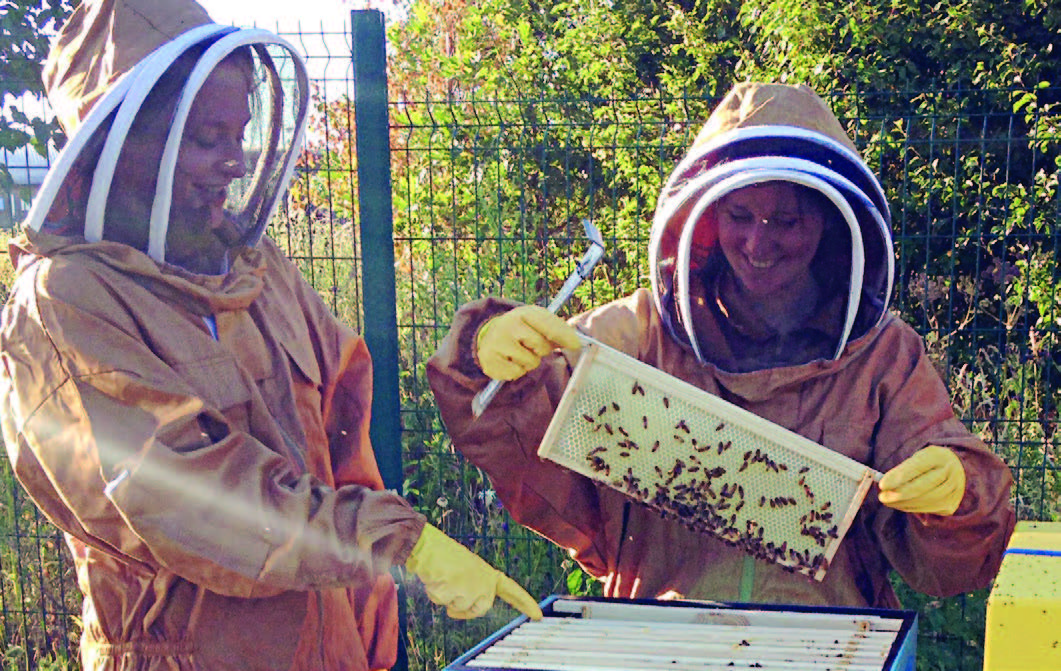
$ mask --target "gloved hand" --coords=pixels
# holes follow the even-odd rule
[[[406,563],[406,567],[420,578],[431,601],[447,608],[448,615],[455,619],[466,619],[482,616],[492,607],[495,597],[499,597],[532,619],[542,619],[542,613],[536,601],[517,583],[432,525],[426,524]]]
[[[576,330],[544,307],[533,305],[524,305],[492,318],[481,326],[476,337],[476,357],[483,373],[494,379],[509,381],[517,379],[538,367],[542,358],[557,348],[579,348],[581,344]]]
[[[952,449],[930,444],[888,471],[879,482],[879,501],[886,506],[908,513],[928,513],[948,516],[953,514],[961,502],[965,492],[966,476],[963,464]]]

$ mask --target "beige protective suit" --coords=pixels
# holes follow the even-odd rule
[[[259,222],[231,252],[227,274],[197,275],[124,244],[79,234],[84,217],[76,198],[94,183],[79,162],[59,159],[57,171],[69,170],[36,211],[43,214],[9,249],[19,272],[0,327],[1,397],[4,439],[16,476],[39,507],[66,534],[84,596],[82,658],[85,671],[112,669],[382,669],[394,664],[399,633],[396,588],[389,569],[405,562],[426,521],[399,496],[384,489],[369,440],[371,361],[363,340],[337,320],[291,262],[266,238],[257,239],[276,194],[258,187],[246,190],[259,200],[243,209]],[[68,147],[91,147],[84,134],[107,135],[108,125],[89,120],[95,102],[118,90],[117,81],[152,50],[191,29],[217,29],[196,5],[182,2],[86,2],[70,19],[49,63],[49,93],[71,136]],[[288,183],[281,167],[292,152],[265,145],[253,179],[282,193]],[[277,84],[273,105],[261,106],[267,112],[282,108]],[[226,27],[212,37],[243,34]]]
[[[955,449],[968,475],[965,496],[954,516],[907,514],[882,506],[871,492],[821,582],[750,557],[710,535],[696,533],[615,491],[537,457],[537,450],[571,373],[576,352],[547,355],[540,367],[502,388],[480,419],[471,418],[471,399],[487,383],[476,362],[473,345],[479,326],[515,303],[490,297],[463,306],[428,367],[428,377],[455,447],[488,475],[512,517],[570,551],[588,572],[603,581],[606,596],[650,598],[669,596],[712,600],[882,607],[899,606],[887,576],[893,568],[915,590],[942,597],[987,586],[995,574],[1014,522],[1009,469],[955,418],[946,390],[917,334],[886,308],[892,274],[887,209],[882,192],[830,110],[806,87],[741,84],[722,102],[662,191],[650,245],[653,285],[570,320],[593,338],[884,473],[930,443]],[[734,329],[711,288],[722,271],[709,207],[733,188],[779,179],[805,184],[828,196],[836,207],[835,226],[827,230],[814,268],[826,293],[805,332],[787,340],[763,327],[760,332]]]

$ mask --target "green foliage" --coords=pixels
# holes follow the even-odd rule
[[[79,0],[48,0],[42,3],[35,0],[12,0],[4,3],[4,11],[0,16],[0,26],[4,27],[0,35],[0,104],[4,105],[0,118],[0,149],[11,151],[30,145],[42,156],[47,156],[48,143],[62,139],[57,120],[29,117],[17,102],[24,95],[41,97],[44,93],[41,78],[41,68],[48,49],[49,37],[70,12],[79,4]],[[13,182],[6,165],[0,164],[0,189],[10,188]]]
[[[937,599],[913,591],[898,579],[892,579],[903,608],[918,611],[917,671],[981,671],[983,664],[987,589],[947,599]]]
[[[356,233],[352,222],[327,211],[299,209],[289,204],[275,215],[267,233],[296,265],[307,280],[318,292],[322,299],[340,319],[354,327],[361,323],[361,302]]]
[[[69,615],[79,612],[80,597],[72,565],[59,532],[40,516],[33,504],[19,490],[5,458],[0,461],[0,586],[4,606],[0,618],[0,663],[5,671],[52,670],[76,668],[69,660],[76,649],[79,632],[78,622]]]

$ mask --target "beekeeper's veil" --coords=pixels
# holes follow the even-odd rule
[[[855,149],[833,112],[806,86],[748,83],[737,85],[717,106],[686,155],[669,176],[657,204],[650,241],[651,277],[657,308],[674,337],[691,345],[702,362],[713,361],[702,345],[692,313],[692,283],[699,281],[712,258],[719,258],[717,225],[712,208],[723,196],[746,186],[780,180],[807,187],[821,193],[834,208],[839,225],[823,233],[823,243],[838,249],[837,259],[827,259],[828,267],[817,269],[834,275],[844,299],[842,323],[837,330],[833,358],[838,358],[846,346],[878,323],[885,313],[893,279],[893,264],[889,209],[879,183]]]
[[[159,164],[141,166],[153,178],[154,190],[144,251],[158,261],[164,261],[174,175],[183,130],[195,95],[214,68],[234,52],[241,51],[253,70],[252,119],[245,131],[244,146],[247,176],[229,186],[225,207],[239,243],[254,244],[263,231],[290,179],[306,122],[308,83],[304,63],[293,47],[270,31],[236,28],[214,23],[202,8],[189,0],[86,0],[72,13],[51,49],[44,70],[44,82],[50,103],[69,138],[37,195],[25,224],[34,231],[46,227],[65,234],[82,235],[89,241],[108,239],[106,208],[110,193],[124,186],[113,180],[116,164],[143,103],[163,75],[180,59],[181,69],[173,95]]]

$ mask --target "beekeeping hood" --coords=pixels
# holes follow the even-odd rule
[[[177,98],[159,164],[141,167],[157,173],[145,252],[158,261],[164,261],[174,174],[182,134],[194,97],[216,65],[239,48],[250,52],[253,65],[252,119],[246,130],[244,150],[248,168],[246,176],[229,186],[225,207],[241,244],[254,244],[261,235],[290,179],[306,123],[308,81],[303,60],[294,48],[275,34],[260,29],[240,29],[214,23],[200,5],[188,0],[85,0],[71,15],[53,44],[44,68],[44,83],[50,103],[69,138],[36,196],[25,225],[36,231],[59,218],[84,222],[83,236],[90,242],[107,239],[105,225],[108,193],[123,186],[113,180],[116,164],[134,118],[159,78],[186,51],[200,53]]]
[[[746,186],[779,180],[802,185],[821,192],[835,207],[843,223],[824,234],[850,239],[848,263],[835,263],[830,267],[848,276],[840,278],[846,298],[833,358],[838,358],[847,344],[862,335],[883,317],[892,285],[893,263],[889,210],[882,189],[828,106],[807,86],[747,83],[737,85],[716,107],[685,156],[668,177],[657,204],[650,240],[651,279],[658,311],[674,337],[691,345],[702,362],[712,361],[696,334],[690,286],[700,278],[718,244],[717,224],[712,207],[725,195]]]

